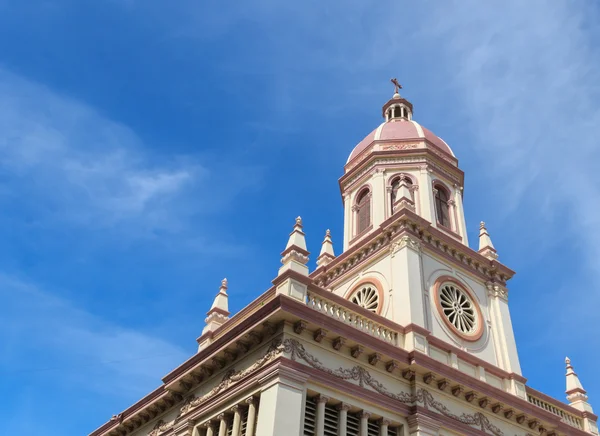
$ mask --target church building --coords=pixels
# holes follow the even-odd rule
[[[484,223],[480,223],[478,241],[469,246],[463,203],[464,174],[449,144],[413,119],[413,105],[399,94],[400,85],[394,78],[395,93],[382,107],[383,122],[352,149],[339,182],[343,204],[343,245],[336,256],[333,241],[336,237],[327,230],[313,272],[307,265],[309,257],[302,220],[298,216],[281,255],[281,265],[269,289],[232,317],[228,309],[228,282],[224,279],[206,318],[206,324],[198,339],[198,352],[162,378],[162,385],[92,432],[89,436],[431,436],[435,435],[554,436],[598,435],[597,419],[570,360],[566,359],[566,401],[561,402],[530,387],[522,373],[510,315],[508,282],[515,273],[501,262]]]

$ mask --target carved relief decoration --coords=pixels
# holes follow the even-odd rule
[[[393,150],[415,149],[421,144],[417,143],[398,143],[396,144],[382,145],[381,149],[384,151]]]
[[[470,426],[476,427],[495,436],[504,436],[503,432],[496,426],[492,424],[488,418],[482,413],[478,412],[471,414],[464,413],[458,416],[452,412],[442,403],[434,398],[430,392],[422,388],[418,389],[415,395],[404,392],[394,393],[389,391],[382,383],[378,381],[364,368],[360,366],[355,366],[349,369],[340,367],[336,369],[331,369],[327,367],[314,356],[307,352],[302,344],[296,340],[292,339],[286,339],[283,343],[285,353],[289,354],[291,359],[295,361],[301,360],[310,366],[342,380],[357,382],[360,387],[369,387],[379,393],[388,397],[406,404],[420,403],[427,409],[432,409],[445,416]]]
[[[284,348],[281,339],[276,339],[270,346],[265,354],[249,367],[241,371],[236,371],[232,369],[226,372],[221,382],[207,393],[197,397],[192,395],[186,399],[176,418],[166,423],[161,418],[147,435],[149,436],[157,436],[171,429],[178,421],[180,417],[197,408],[217,394],[229,388],[245,378],[252,373],[271,362],[282,354]]]

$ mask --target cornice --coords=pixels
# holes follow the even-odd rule
[[[387,166],[397,164],[425,164],[444,175],[453,182],[462,185],[464,178],[464,172],[454,165],[444,160],[440,160],[440,156],[433,152],[431,148],[410,148],[412,149],[394,150],[374,151],[369,154],[369,159],[354,166],[350,167],[346,166],[346,171],[344,175],[340,177],[339,184],[342,191],[379,165]]]
[[[230,345],[238,336],[238,329],[250,329],[257,325],[270,325],[268,320],[280,313],[288,314],[286,323],[302,320],[305,326],[317,326],[354,343],[363,344],[379,356],[378,360],[390,372],[398,368],[403,374],[408,367],[418,369],[422,372],[433,371],[440,377],[461,385],[527,414],[561,426],[567,434],[581,435],[586,434],[563,423],[557,423],[557,416],[528,402],[436,360],[425,354],[415,351],[409,352],[324,314],[298,301],[283,295],[277,295],[268,303],[245,320],[249,324],[242,323],[223,333],[222,337],[165,377],[173,383],[201,368],[203,364]],[[274,340],[261,358],[249,367],[239,372],[228,371],[222,382],[210,391],[210,395],[199,397],[188,397],[181,408],[178,420],[184,415],[196,416],[221,398],[229,397],[233,389],[239,393],[258,379],[253,374],[263,373],[276,362],[282,360],[281,352],[288,349],[284,343]],[[180,393],[167,391],[167,386],[163,385],[91,434],[93,436],[112,434],[119,428],[122,434],[127,434],[185,399]],[[414,331],[425,335],[431,343],[441,347],[453,347],[447,344],[436,343],[434,338],[425,329],[414,325],[403,327],[382,317],[377,316],[375,320],[400,333]],[[325,295],[335,304],[349,304],[345,299],[311,284],[309,292]],[[506,378],[513,378],[524,381],[519,375],[506,373],[485,362],[477,360],[474,364],[480,364],[490,373]],[[556,407],[581,418],[583,413],[555,400]],[[157,433],[168,435],[169,423],[161,422],[156,429],[165,429]],[[549,397],[539,395],[537,391],[527,388],[529,392],[547,401]],[[332,352],[348,352],[336,347],[332,343]],[[450,348],[462,358],[460,349]],[[467,354],[468,359],[478,359]],[[390,361],[395,364],[387,366]],[[261,347],[266,343],[262,340]]]
[[[456,267],[479,278],[485,283],[504,285],[516,273],[496,260],[487,259],[476,251],[438,230],[427,221],[413,212],[406,209],[402,209],[384,222],[361,242],[351,247],[322,268],[315,270],[310,276],[318,286],[323,287],[333,286],[349,276],[359,271],[362,266],[386,249],[396,249],[397,247],[388,248],[392,242],[401,242],[403,237],[407,235],[411,240],[410,244],[444,259]]]

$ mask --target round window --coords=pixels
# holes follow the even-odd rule
[[[366,309],[376,313],[379,307],[379,293],[376,287],[371,285],[366,285],[361,288],[352,294],[350,301]]]
[[[482,324],[480,311],[476,303],[469,293],[462,287],[454,282],[444,281],[437,287],[436,298],[439,313],[446,324],[453,332],[464,338],[471,341],[479,339],[482,333]]]

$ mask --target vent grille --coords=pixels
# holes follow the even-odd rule
[[[327,406],[326,404],[325,411],[324,436],[338,436],[339,413],[337,409],[332,406]]]
[[[303,436],[315,436],[316,432],[316,405],[313,399],[307,399],[305,403],[304,428]],[[324,433],[325,436],[338,436],[339,412],[334,406],[325,406]],[[347,421],[346,436],[360,436],[360,418],[354,414],[347,414]],[[380,425],[376,422],[368,422],[368,434],[365,436],[379,436]],[[388,428],[388,436],[399,436],[398,428]],[[245,436],[245,426],[244,424],[242,435]],[[244,422],[247,422],[247,416]]]
[[[316,408],[314,402],[310,399],[307,398],[305,405],[304,430],[304,436],[315,436],[316,412]]]

